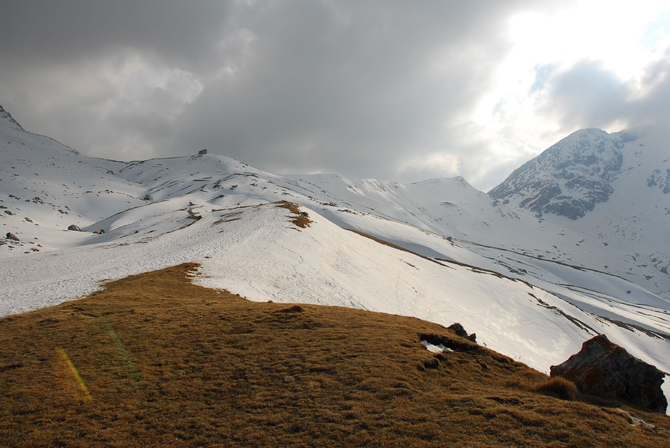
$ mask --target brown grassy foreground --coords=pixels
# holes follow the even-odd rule
[[[87,298],[46,309],[0,320],[0,446],[389,446],[637,446],[656,447],[670,446],[670,422],[666,416],[634,412],[657,429],[630,425],[628,417],[614,409],[552,398],[535,392],[535,387],[547,379],[545,375],[458,337],[441,326],[412,318],[333,307],[249,302],[241,297],[192,285],[187,276],[197,265],[183,265],[109,283],[106,289]],[[448,342],[456,351],[434,356],[419,343],[419,333]]]

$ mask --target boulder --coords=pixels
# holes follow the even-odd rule
[[[447,328],[456,334],[457,335],[464,338],[476,343],[476,335],[477,334],[473,333],[469,335],[468,334],[464,328],[460,323],[455,323],[450,326]]]
[[[68,230],[73,231],[81,231],[81,230],[78,226],[73,224],[68,227]]]
[[[632,356],[623,348],[609,341],[605,335],[599,335],[585,342],[580,352],[572,356],[562,364],[550,367],[550,377],[563,377],[575,383],[579,390],[584,393],[609,399],[615,399],[656,412],[665,413],[667,408],[667,401],[661,388],[664,378],[664,373],[656,368]]]
[[[13,233],[9,232],[8,231],[5,238],[9,240],[20,241],[18,237],[16,237]]]

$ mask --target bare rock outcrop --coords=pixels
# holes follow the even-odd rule
[[[476,334],[474,333],[468,335],[467,331],[464,328],[460,323],[454,323],[447,328],[457,335],[464,338],[476,343]]]
[[[8,232],[5,238],[9,240],[17,241],[17,242],[21,240],[11,232]]]
[[[69,232],[70,231],[81,231],[81,228],[76,225],[73,224],[68,227]]]
[[[584,342],[580,352],[572,356],[562,364],[550,368],[550,377],[563,377],[575,383],[581,392],[609,399],[615,399],[656,412],[665,413],[667,406],[667,401],[661,388],[664,378],[664,373],[652,366],[632,356],[624,349],[608,340],[606,336],[600,335]]]

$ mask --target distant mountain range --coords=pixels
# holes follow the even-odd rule
[[[47,137],[27,132],[0,106],[0,212],[3,234],[16,237],[0,239],[0,272],[4,283],[0,298],[0,315],[19,313],[83,296],[98,288],[102,281],[192,261],[202,264],[201,284],[230,290],[254,300],[320,303],[409,315],[447,325],[459,321],[489,347],[544,371],[578,351],[582,342],[601,332],[636,356],[670,373],[670,153],[667,135],[653,130],[613,133],[590,128],[572,134],[522,166],[488,194],[474,189],[464,178],[433,179],[415,183],[383,182],[371,179],[352,181],[336,175],[274,175],[221,155],[203,154],[128,163],[87,157]],[[291,224],[296,212],[273,205],[280,201],[295,203],[312,222],[306,229]],[[375,241],[406,249],[401,251]]]

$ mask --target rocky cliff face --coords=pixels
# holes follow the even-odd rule
[[[547,213],[564,216],[574,220],[584,216],[588,211],[592,211],[597,203],[607,202],[614,190],[611,184],[621,170],[623,159],[621,150],[626,142],[635,139],[632,135],[624,133],[611,134],[597,129],[586,129],[574,133],[562,140],[516,170],[502,183],[488,193],[491,197],[505,204],[511,203],[521,208],[533,211],[539,217]]]
[[[670,168],[666,168],[664,172],[659,169],[655,169],[647,181],[647,186],[652,188],[656,187],[663,191],[664,195],[670,193]]]

